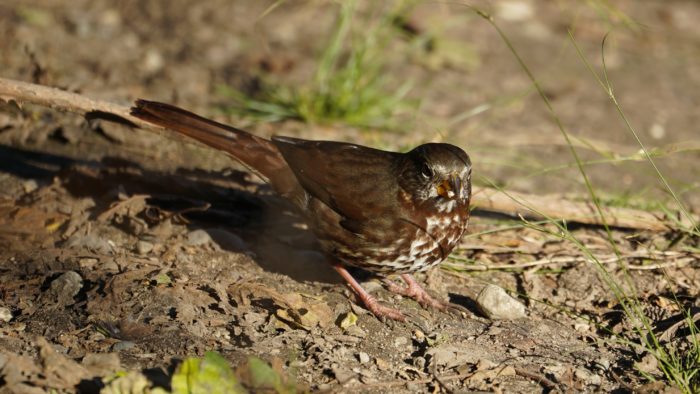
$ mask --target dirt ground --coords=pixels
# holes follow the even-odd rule
[[[237,367],[256,355],[297,380],[299,390],[335,392],[513,392],[674,391],[650,356],[633,345],[639,341],[612,291],[596,269],[570,241],[522,225],[520,221],[476,210],[463,244],[441,268],[418,277],[432,293],[461,307],[460,312],[446,313],[421,308],[416,302],[390,294],[371,276],[356,273],[383,303],[397,307],[410,316],[407,323],[383,323],[366,312],[317,250],[314,238],[295,214],[263,184],[223,154],[173,138],[37,107],[2,103],[0,115],[0,392],[42,392],[49,389],[94,391],[117,371],[143,371],[152,381],[165,386],[181,359],[215,350]],[[0,77],[36,82],[127,105],[138,97],[170,102],[265,136],[276,134],[349,141],[398,150],[425,141],[445,140],[463,147],[471,154],[478,183],[489,179],[509,190],[584,199],[585,188],[559,130],[512,54],[490,25],[463,7],[421,2],[410,14],[409,23],[421,32],[436,32],[436,48],[421,54],[400,45],[388,54],[387,73],[397,81],[413,78],[411,97],[422,101],[415,117],[402,131],[361,130],[342,125],[309,125],[294,121],[266,123],[221,112],[232,101],[218,92],[223,85],[243,88],[263,75],[278,83],[303,84],[311,75],[333,25],[337,4],[324,1],[288,1],[261,17],[272,1],[5,0],[0,5]],[[621,13],[599,10],[606,2],[517,1],[480,3],[490,10],[541,83],[566,128],[573,134],[591,180],[606,201],[656,209],[670,200],[612,105],[588,71],[566,36],[569,27],[595,70],[601,73],[600,42],[611,29],[605,60],[619,100],[643,142],[658,153],[657,164],[686,205],[699,212],[700,88],[700,2],[615,2]],[[614,229],[611,236],[620,250],[614,251],[603,228],[571,225],[571,232],[599,258],[617,282],[633,284],[656,333],[682,353],[688,342],[674,298],[697,314],[700,277],[698,239],[677,230],[655,232]],[[477,295],[490,283],[507,290],[526,307],[526,316],[515,320],[488,319],[477,305]],[[361,14],[371,7],[361,2]]]

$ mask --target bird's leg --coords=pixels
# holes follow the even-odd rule
[[[447,310],[447,304],[434,298],[409,274],[402,274],[401,277],[407,285],[407,287],[402,287],[387,279],[383,281],[387,286],[387,290],[397,294],[415,299],[422,307],[432,307],[441,310]]]
[[[341,275],[357,295],[368,310],[380,319],[385,317],[391,319],[399,321],[405,321],[405,318],[399,310],[383,306],[358,283],[345,268],[339,265],[333,265],[334,269]]]

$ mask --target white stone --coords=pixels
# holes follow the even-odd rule
[[[511,320],[526,317],[525,311],[526,309],[524,305],[506,293],[501,287],[489,283],[477,296],[476,301],[482,311],[489,319],[502,320]]]

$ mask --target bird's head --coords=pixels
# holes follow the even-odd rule
[[[471,193],[471,162],[469,156],[460,148],[451,144],[439,143],[430,143],[421,145],[406,153],[402,165],[401,178],[399,182],[404,190],[410,191],[414,199],[419,203],[431,201],[439,207],[454,206],[454,203],[468,203]]]

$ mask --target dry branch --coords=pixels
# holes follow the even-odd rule
[[[638,270],[642,271],[662,269],[674,267],[680,267],[689,263],[698,262],[697,257],[688,252],[660,251],[648,250],[650,251],[637,251],[619,256],[614,254],[608,254],[596,257],[599,263],[606,264],[621,262],[625,260],[642,260],[659,261],[658,263],[650,264],[636,264],[624,263],[627,270]],[[569,255],[564,256],[549,256],[536,260],[517,263],[495,264],[474,264],[444,263],[443,267],[451,268],[458,271],[484,271],[525,269],[529,268],[554,265],[557,266],[564,266],[587,262],[591,260],[585,256]]]
[[[496,189],[475,187],[474,192],[473,203],[478,209],[514,216],[521,216],[537,220],[542,219],[546,216],[584,224],[601,225],[601,220],[592,204],[565,200],[560,197],[532,195],[512,192],[505,193]],[[0,78],[0,100],[35,104],[58,110],[76,113],[88,116],[97,114],[114,116],[143,129],[160,131],[163,130],[130,115],[128,107],[89,98],[82,95],[54,88],[18,81]],[[603,208],[608,225],[619,227],[643,230],[662,231],[669,229],[668,225],[658,217],[648,212],[633,209],[607,207]],[[523,203],[534,208],[537,212],[527,208]]]
[[[603,224],[594,205],[588,202],[578,202],[564,199],[560,196],[542,195],[536,195],[513,192],[505,192],[490,188],[475,187],[473,201],[474,207],[487,211],[525,217],[534,220],[545,220],[545,216],[558,219],[564,219],[569,222],[597,225]],[[659,217],[649,212],[635,209],[614,207],[601,207],[608,225],[615,227],[657,231],[664,231],[669,229],[668,225]],[[527,206],[531,206],[534,210],[528,209]]]
[[[0,78],[0,101],[14,101],[19,104],[29,103],[47,107],[61,111],[76,113],[83,115],[98,114],[103,114],[115,116],[141,128],[154,129],[161,129],[130,115],[130,107],[103,101],[91,99],[86,96],[50,87],[8,79]]]

